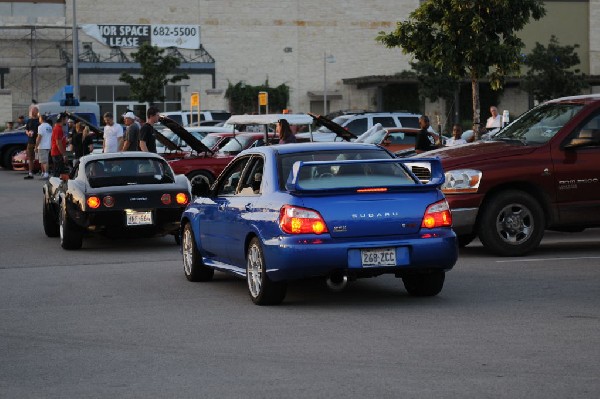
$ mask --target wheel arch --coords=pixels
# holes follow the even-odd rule
[[[486,194],[481,204],[480,209],[477,214],[474,232],[478,234],[478,231],[480,223],[480,219],[484,209],[488,206],[492,199],[503,192],[510,191],[521,191],[526,193],[533,197],[541,206],[543,213],[548,225],[552,224],[553,217],[553,213],[551,209],[551,200],[546,192],[538,186],[527,182],[518,181],[520,182],[515,182],[505,183],[494,187]]]

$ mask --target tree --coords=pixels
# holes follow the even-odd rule
[[[524,87],[537,101],[542,102],[554,98],[571,95],[580,94],[582,89],[586,88],[588,85],[585,79],[585,75],[581,73],[579,69],[572,69],[572,67],[580,64],[580,59],[575,50],[580,45],[566,46],[560,46],[557,38],[552,34],[547,48],[537,42],[531,53],[526,56],[524,63],[529,69],[524,80]]]
[[[480,124],[479,80],[487,76],[493,89],[501,89],[504,76],[519,72],[521,50],[525,44],[515,35],[531,19],[540,19],[545,13],[542,0],[489,0],[485,1],[445,0],[426,0],[411,14],[408,21],[398,22],[395,30],[390,33],[380,32],[376,39],[390,48],[401,47],[405,53],[410,53],[419,61],[427,61],[440,71],[447,71],[449,75],[457,79],[469,78],[472,86],[473,120],[473,129],[478,133]]]
[[[275,112],[280,112],[287,107],[289,99],[289,86],[282,84],[273,88],[269,86],[268,80],[263,85],[255,86],[248,85],[244,82],[240,81],[233,86],[230,82],[224,96],[229,100],[232,112],[237,114],[252,113],[258,111],[258,96],[259,92],[267,92],[268,96],[269,110]]]
[[[139,47],[138,51],[131,54],[132,58],[141,65],[140,78],[135,78],[128,73],[122,72],[119,80],[129,85],[132,96],[138,101],[143,103],[147,102],[152,104],[157,100],[161,102],[165,100],[164,91],[164,87],[169,83],[173,83],[189,78],[187,74],[175,74],[168,78],[180,64],[180,60],[176,57],[168,55],[163,56],[165,49],[161,49],[148,43],[144,43]]]

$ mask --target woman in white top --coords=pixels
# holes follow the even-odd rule
[[[41,166],[42,174],[41,179],[48,179],[49,175],[48,172],[49,156],[51,148],[52,126],[48,123],[48,119],[44,115],[40,114],[39,119],[40,124],[38,127],[38,133],[36,141],[36,150],[38,153],[38,158]]]
[[[103,153],[111,153],[118,152],[121,150],[123,139],[124,134],[122,126],[114,122],[112,113],[108,112],[104,114],[104,120],[106,124],[104,127],[103,148]]]
[[[452,137],[446,140],[445,145],[448,146],[453,146],[461,144],[467,144],[466,140],[461,138],[463,132],[461,126],[457,124],[454,124],[453,127],[452,133]]]

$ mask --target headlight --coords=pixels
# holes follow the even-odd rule
[[[457,170],[447,171],[445,174],[445,182],[442,187],[443,194],[468,193],[477,193],[482,177],[482,172],[478,170],[468,169],[459,169]]]

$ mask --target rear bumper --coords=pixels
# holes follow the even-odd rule
[[[337,271],[344,271],[357,277],[384,274],[394,274],[399,275],[432,270],[450,270],[456,262],[458,255],[458,249],[455,233],[449,229],[441,229],[436,231],[436,236],[429,238],[423,238],[419,235],[394,239],[387,238],[379,240],[372,239],[368,241],[360,240],[335,240],[328,237],[310,236],[310,238],[287,237],[278,237],[263,243],[264,254],[269,278],[275,281],[290,280],[321,276],[326,276]],[[391,247],[396,249],[396,266],[376,267],[362,267],[361,262],[361,249]]]

